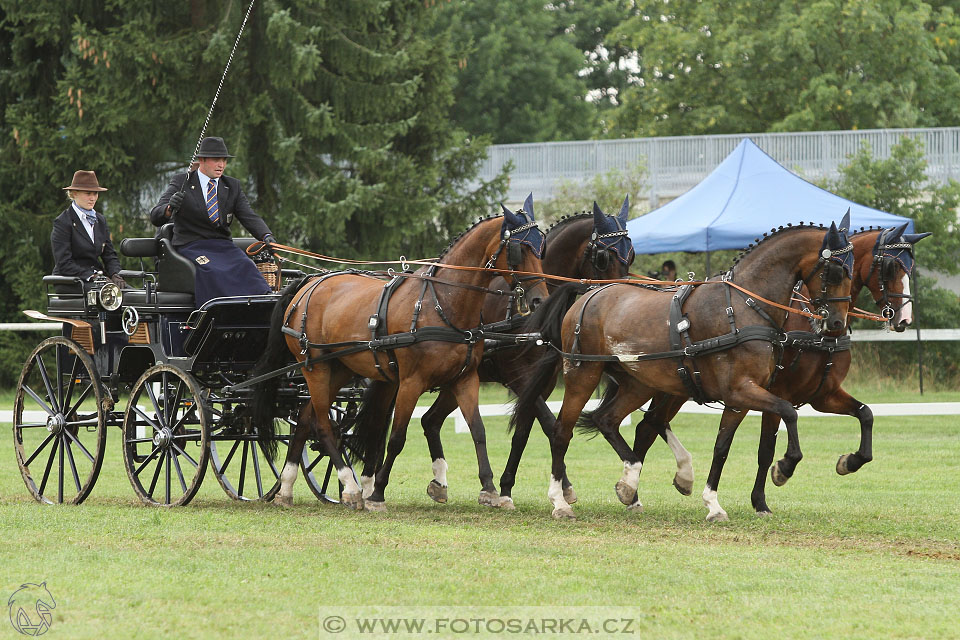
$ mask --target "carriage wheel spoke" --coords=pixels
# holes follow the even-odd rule
[[[172,429],[175,433],[179,429],[183,427],[187,420],[191,415],[195,413],[197,407],[197,403],[193,403],[184,413],[184,414],[177,422]]]
[[[158,432],[162,431],[161,427],[158,425],[137,406],[134,405],[133,408],[136,413],[146,422],[152,427],[154,431]]]
[[[137,469],[134,470],[134,475],[137,476],[143,471],[160,450],[160,447],[155,447],[147,457],[140,465]],[[152,495],[153,484],[151,484],[151,489],[149,493]],[[155,484],[156,479],[154,479]]]
[[[66,407],[70,406],[72,396],[77,378],[77,370],[80,363],[80,359],[74,356],[73,363],[62,401],[62,406]]]
[[[183,384],[183,380],[178,377],[177,380],[177,385],[168,415],[168,419],[166,420],[166,424],[170,424],[173,422],[179,408],[180,404],[183,399],[183,392],[184,388]]]
[[[181,455],[185,457],[195,468],[199,468],[199,463],[195,460],[175,443],[171,443],[171,446]]]
[[[274,476],[274,480],[279,479],[280,475],[280,471],[277,468],[272,459],[268,454],[265,448],[265,444],[259,444],[260,449],[263,456],[271,470]],[[289,448],[289,439],[282,439],[288,446]]]
[[[156,395],[152,387],[152,383],[147,382],[144,386],[155,410],[155,417],[163,424],[167,424],[163,421],[165,416],[159,405]],[[134,407],[144,418],[149,420],[143,412],[139,410],[139,407]]]
[[[231,449],[224,461],[219,471],[221,475],[225,474],[228,467],[236,451],[240,444],[240,440],[236,440],[231,448]]]
[[[21,424],[19,423],[15,425],[17,429],[33,428],[46,427],[46,423],[23,423]]]
[[[46,389],[50,403],[55,413],[59,408],[57,396],[54,391],[43,361],[42,356],[38,353],[36,357],[38,364],[38,370]]]
[[[52,465],[58,449],[55,443],[51,450],[43,475],[41,484],[38,490],[39,495],[43,495]],[[50,437],[53,437],[52,433]]]
[[[90,382],[86,388],[83,391],[80,396],[70,409],[67,415],[72,415],[78,411],[79,407],[87,398],[93,390],[93,382]]]
[[[238,494],[242,496],[245,477],[247,458],[249,443],[245,440],[243,443],[243,450],[241,458],[241,464],[239,481]]]
[[[251,446],[254,467],[254,471],[257,488],[258,497],[263,497],[263,489],[261,475],[258,452],[258,448],[255,444],[252,448]]]
[[[157,459],[157,465],[152,478],[147,494],[152,498],[155,490],[158,479],[163,468],[163,458],[162,456]],[[154,451],[159,452],[163,452],[158,448]]]
[[[28,467],[31,463],[37,456],[55,436],[52,433],[48,435],[34,452],[23,464],[24,467]]]
[[[171,464],[172,452],[168,448],[164,457],[165,461],[165,504],[171,504]]]
[[[306,473],[311,473],[313,470],[317,465],[324,457],[323,455],[320,455],[308,466],[304,469]]]
[[[69,442],[65,440],[65,446],[68,457],[68,462],[69,462],[77,492],[78,494],[82,488],[73,453],[71,448]]]
[[[47,414],[52,416],[56,414],[56,410],[46,402],[35,392],[31,388],[25,384],[23,385],[23,389]]]
[[[171,452],[171,456],[176,468],[177,475],[182,489],[183,494],[187,492],[187,487],[182,470],[181,466],[179,462],[178,457],[175,453]]]
[[[59,345],[54,346],[55,364],[55,374],[57,377],[55,391],[57,395],[57,405],[62,408],[66,406],[64,399],[64,394],[63,381],[60,377],[60,375],[63,370],[62,353],[63,347]]]
[[[73,443],[75,443],[79,447],[84,455],[89,459],[91,463],[95,462],[94,458],[89,452],[86,447],[82,444],[78,438],[67,429],[68,430],[63,430]]]
[[[64,464],[64,457],[65,439],[61,437],[58,440],[58,468],[59,466],[57,500],[58,504],[63,504],[64,486],[64,473],[65,469]]]

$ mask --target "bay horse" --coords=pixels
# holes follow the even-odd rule
[[[341,501],[348,507],[385,510],[384,493],[393,463],[403,447],[407,425],[420,395],[432,387],[449,388],[468,421],[477,454],[481,489],[479,503],[496,507],[498,498],[486,450],[484,429],[478,410],[478,378],[476,370],[483,347],[475,328],[480,324],[482,304],[499,269],[508,275],[509,288],[502,295],[520,295],[521,277],[510,275],[513,270],[540,274],[544,236],[531,216],[507,211],[503,215],[480,220],[451,243],[434,264],[412,273],[398,274],[389,282],[349,271],[308,277],[284,289],[275,309],[267,349],[254,371],[255,377],[282,368],[292,353],[303,369],[321,445],[333,463],[344,489]],[[383,414],[370,421],[357,420],[357,448],[364,463],[363,491],[342,456],[327,412],[339,389],[355,375],[397,387],[393,423],[384,463],[378,467],[386,431]],[[271,397],[280,379],[273,376],[254,385],[253,416],[261,444],[275,446]],[[303,422],[295,427],[288,450],[276,501],[290,505],[303,447],[311,425]],[[523,294],[526,304],[536,305],[547,293],[541,278]]]
[[[626,227],[629,214],[629,196],[626,196],[616,217],[605,214],[594,201],[592,213],[584,213],[562,218],[547,230],[542,266],[545,275],[594,280],[625,278],[635,255]],[[421,421],[428,444],[434,476],[427,486],[427,494],[436,502],[445,503],[447,499],[447,465],[439,433],[444,421],[456,407],[456,399],[450,391],[442,391]],[[516,394],[519,390],[526,361],[539,355],[543,348],[530,350],[520,359],[516,343],[487,341],[479,370],[481,382],[498,382]],[[508,509],[514,508],[511,494],[520,460],[528,440],[532,425],[532,419],[517,425],[513,432],[509,457],[500,480],[500,507]],[[512,301],[501,296],[489,295],[484,303],[483,316],[485,320],[522,318],[512,306]],[[553,384],[544,389],[544,396],[534,399],[535,415],[548,439],[552,436],[555,419],[544,399],[553,390]],[[564,476],[562,480],[564,494],[568,504],[577,501],[570,481]],[[533,215],[532,193],[523,205]],[[554,282],[547,276],[547,289],[556,289]]]
[[[830,228],[791,225],[767,236],[742,254],[720,282],[683,287],[675,293],[637,284],[614,284],[594,289],[566,309],[561,298],[552,295],[531,317],[526,329],[539,331],[555,347],[535,365],[519,395],[512,421],[525,419],[544,384],[550,380],[562,359],[564,397],[551,442],[552,466],[548,493],[555,518],[575,518],[572,509],[563,497],[560,482],[565,470],[564,459],[575,425],[601,432],[622,459],[625,471],[616,485],[617,496],[624,504],[633,505],[642,462],[618,431],[622,420],[661,391],[671,395],[695,394],[705,401],[717,399],[733,410],[724,413],[716,446],[719,453],[729,448],[729,436],[749,409],[772,411],[785,421],[790,441],[785,458],[796,461],[802,456],[797,435],[797,413],[793,406],[765,389],[777,366],[787,306],[797,279],[810,282],[817,276],[821,283],[814,305],[826,328],[843,328],[850,300],[852,249],[845,234],[832,223]],[[598,409],[580,420],[582,409],[605,373],[618,383],[612,396],[607,394]],[[715,503],[720,469],[708,482],[703,495]]]
[[[851,364],[850,340],[846,335],[849,326],[817,336],[806,319],[790,313],[784,328],[787,333],[783,357],[784,368],[776,376],[769,391],[798,407],[808,403],[819,412],[854,416],[859,420],[861,436],[858,451],[840,456],[836,466],[837,474],[844,475],[855,472],[872,460],[872,437],[873,415],[869,407],[851,396],[841,387]],[[907,234],[905,224],[896,228],[862,230],[851,235],[854,263],[851,290],[851,298],[855,301],[865,286],[891,330],[902,332],[913,321],[909,279],[914,264],[913,245],[930,234]],[[658,394],[636,429],[634,450],[642,462],[658,434],[669,442],[677,457],[678,469],[673,483],[682,494],[690,495],[693,484],[693,474],[689,455],[672,433],[669,423],[687,400],[687,396],[673,397]],[[770,470],[775,485],[781,486],[790,478],[789,466],[772,465],[780,416],[765,411],[762,415],[757,474],[751,497],[752,504],[758,515],[770,515],[765,496],[766,469]],[[800,304],[809,299],[809,291],[804,286],[798,292]],[[724,514],[717,512],[715,519],[724,520]]]

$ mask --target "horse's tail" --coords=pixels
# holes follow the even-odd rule
[[[285,312],[296,293],[306,281],[306,277],[292,283],[282,290],[273,310],[267,343],[262,355],[253,368],[252,377],[266,374],[281,368],[290,362],[290,354],[281,330],[283,325]],[[275,438],[274,413],[274,400],[280,381],[280,375],[260,382],[254,385],[251,403],[251,418],[258,434],[258,441],[271,458],[275,458],[277,451],[277,442]]]
[[[583,411],[577,421],[576,426],[577,431],[583,434],[589,434],[594,437],[599,431],[598,423],[608,416],[619,389],[618,383],[612,378],[605,376],[606,380],[606,386],[600,404],[592,411]]]
[[[395,404],[397,387],[391,382],[372,380],[363,393],[359,410],[356,416],[353,428],[353,441],[348,449],[352,463],[363,461],[363,474],[373,475],[380,460],[373,457],[377,452],[382,450],[387,435],[391,412]],[[368,469],[371,464],[373,468]]]
[[[578,283],[570,283],[557,288],[529,317],[522,329],[527,332],[539,332],[543,340],[552,344],[557,348],[548,347],[542,357],[523,373],[522,377],[525,381],[519,389],[514,410],[509,422],[508,430],[512,430],[521,425],[530,424],[536,415],[536,403],[555,379],[561,359],[559,350],[562,343],[562,322],[566,313],[575,301],[579,291]]]

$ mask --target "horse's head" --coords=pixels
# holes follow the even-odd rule
[[[580,262],[588,262],[593,273],[593,279],[615,279],[625,277],[635,257],[635,253],[626,228],[629,210],[629,195],[624,199],[620,212],[615,216],[605,214],[599,207],[596,200],[593,204],[594,227],[591,236]],[[581,269],[582,274],[589,269]]]
[[[499,241],[486,266],[499,269],[532,273],[543,273],[541,259],[545,246],[545,237],[537,225],[534,215],[532,192],[526,199],[521,209],[514,213],[502,205],[503,217]],[[517,310],[522,314],[530,313],[548,294],[544,279],[539,276],[504,274],[504,278],[511,284],[514,293]]]
[[[820,330],[841,331],[846,325],[846,316],[851,300],[850,294],[854,264],[853,244],[848,241],[846,232],[849,227],[849,210],[838,227],[833,222],[824,236],[819,254],[815,262],[802,280],[811,293],[811,301],[816,312],[820,317]]]
[[[861,281],[869,289],[875,302],[880,309],[880,315],[886,319],[890,328],[899,332],[904,331],[912,322],[912,307],[909,281],[914,263],[913,247],[915,243],[931,234],[927,233],[915,234],[905,234],[907,222],[898,227],[880,230],[872,249],[870,262],[864,261],[861,271],[867,271]]]

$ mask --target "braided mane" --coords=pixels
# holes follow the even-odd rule
[[[794,231],[800,229],[809,229],[824,230],[827,228],[821,223],[816,224],[812,223],[806,224],[801,222],[797,224],[788,223],[786,226],[780,226],[776,228],[772,228],[770,232],[764,232],[762,238],[759,237],[736,257],[731,268],[735,266],[745,257],[762,244],[774,238],[782,235],[786,232]]]
[[[453,248],[453,246],[467,234],[481,224],[491,219],[504,217],[501,215],[488,215],[490,216],[481,217],[468,228],[453,238],[444,250],[440,254],[437,258],[438,264],[442,258]]]
[[[559,220],[550,226],[544,234],[546,236],[558,228],[572,222],[593,217],[593,214],[589,212],[582,212],[580,213],[562,216]]]

